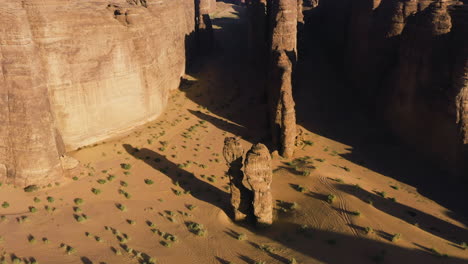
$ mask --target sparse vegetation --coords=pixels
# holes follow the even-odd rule
[[[24,188],[25,193],[26,192],[33,192],[39,190],[39,187],[36,185],[30,185]]]
[[[377,192],[378,195],[384,198],[388,197],[387,196],[386,192],[384,191],[380,191],[382,192]]]
[[[121,204],[116,204],[116,207],[121,211],[126,211],[127,209],[125,205]]]
[[[447,254],[443,253],[442,253],[435,248],[431,248],[430,250],[433,255],[440,258],[447,258],[448,256]]]
[[[327,202],[331,204],[335,201],[336,197],[334,194],[329,194],[327,197]]]
[[[132,165],[127,163],[123,163],[119,165],[121,166],[121,168],[125,170],[130,170],[132,166],[130,166]]]
[[[193,210],[196,208],[197,208],[197,206],[190,204],[186,206],[188,210],[192,211]]]
[[[108,181],[104,179],[103,179],[99,179],[96,181],[100,184],[104,184]]]
[[[354,216],[360,216],[361,214],[361,212],[359,211],[351,211],[350,214],[352,214]]]
[[[83,199],[81,198],[76,198],[75,197],[74,202],[76,205],[80,205],[84,203]]]
[[[247,235],[243,233],[239,233],[237,236],[237,240],[238,240],[242,241],[247,239]]]
[[[464,250],[466,250],[468,247],[467,243],[465,242],[461,242],[460,244],[460,248]]]
[[[151,185],[154,184],[154,181],[150,179],[145,179],[144,181],[147,185]]]
[[[397,233],[395,234],[391,237],[391,241],[393,242],[397,242],[401,237],[401,234]]]
[[[206,233],[206,229],[204,229],[203,225],[200,224],[195,222],[189,222],[186,224],[189,230],[189,231],[198,236],[204,236]]]
[[[36,213],[37,212],[37,208],[33,207],[35,206],[31,206],[30,205],[29,210],[31,213]]]

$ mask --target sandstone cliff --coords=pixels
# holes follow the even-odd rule
[[[386,125],[405,142],[455,171],[466,164],[468,159],[466,152],[466,91],[466,26],[468,15],[462,2],[449,0],[370,0],[348,1],[329,0],[317,6],[322,18],[322,22],[330,24],[324,35],[330,50],[343,65],[343,73],[357,100]],[[331,20],[332,14],[341,18]],[[345,51],[340,55],[340,49]]]
[[[165,107],[170,90],[176,89],[185,70],[186,44],[195,27],[194,0],[171,0],[149,1],[142,0],[92,1],[43,0],[2,0],[0,23],[2,31],[0,35],[0,59],[2,67],[0,82],[0,120],[2,124],[0,132],[0,176],[21,185],[50,182],[61,175],[60,155],[67,151],[107,138],[112,135],[128,130],[158,116]]]

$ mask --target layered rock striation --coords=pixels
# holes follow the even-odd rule
[[[287,157],[291,157],[294,151],[296,132],[296,125],[294,105],[294,101],[292,95],[293,77],[293,73],[297,58],[297,34],[298,12],[298,0],[272,0],[269,9],[269,16],[270,20],[269,29],[269,38],[270,54],[267,89],[271,120],[273,143],[279,147],[280,155]]]
[[[353,96],[380,120],[405,142],[423,153],[456,172],[468,173],[464,164],[468,164],[466,133],[466,120],[468,120],[466,108],[466,54],[467,24],[468,18],[466,2],[453,0],[368,0],[348,1],[329,0],[320,2],[317,8],[323,24],[327,24],[327,32],[322,33],[323,40],[331,49],[331,53],[344,65],[343,72],[348,82],[347,87],[351,87]]]
[[[10,1],[2,0],[1,5],[2,15],[0,19],[2,30],[0,37],[0,60],[2,67],[0,82],[0,178],[19,185],[48,183],[62,175],[61,155],[70,150],[99,141],[137,126],[157,117],[166,106],[169,92],[179,86],[180,78],[185,72],[187,45],[195,29],[195,11],[194,0],[171,0],[149,1],[144,0],[90,1],[36,0]]]
[[[243,185],[244,174],[242,170],[243,164],[243,157],[244,151],[239,139],[240,138],[226,137],[224,141],[223,155],[229,168],[227,174],[230,180],[231,205],[233,209],[234,219],[236,221],[246,220],[244,219],[252,213],[252,204],[253,196],[251,191]]]
[[[254,194],[253,203],[254,216],[255,216],[259,225],[264,226],[272,225],[273,219],[273,203],[271,191],[271,185],[273,177],[270,152],[266,146],[260,143],[253,145],[246,155],[244,172]]]

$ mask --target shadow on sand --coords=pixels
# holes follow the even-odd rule
[[[185,193],[190,193],[194,198],[211,204],[223,210],[227,215],[231,216],[231,212],[229,202],[230,197],[229,194],[206,182],[197,178],[194,174],[182,169],[176,164],[167,159],[165,156],[146,148],[137,149],[128,144],[124,144],[123,146],[127,152],[136,158],[142,160],[156,170],[160,171],[170,178],[174,184],[178,183],[179,187],[183,189]]]

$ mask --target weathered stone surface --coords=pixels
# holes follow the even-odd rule
[[[118,0],[111,3],[104,0],[86,1],[38,0],[1,0],[0,9],[3,14],[0,18],[1,33],[0,38],[0,61],[2,68],[0,82],[0,162],[6,166],[9,180],[19,185],[39,184],[52,181],[61,175],[60,157],[64,152],[105,139],[112,135],[123,132],[157,117],[165,107],[170,90],[176,89],[185,70],[186,40],[194,29],[194,2],[190,0],[166,0],[156,1],[134,0]]]
[[[199,5],[201,15],[202,14],[209,14],[215,11],[216,9],[216,0],[199,0]]]
[[[297,22],[300,23],[304,23],[303,6],[304,3],[303,0],[297,0]]]
[[[233,208],[234,216],[234,221],[240,221],[245,219],[252,211],[252,203],[253,195],[251,191],[244,186],[243,181],[244,175],[242,171],[243,163],[243,157],[244,151],[239,139],[234,137],[226,137],[224,141],[223,155],[229,168],[227,174],[230,180],[231,204]]]
[[[456,121],[458,125],[459,143],[457,154],[458,155],[457,159],[459,174],[468,175],[468,5],[460,6],[452,6],[449,11],[452,18],[452,36],[451,40],[453,44],[452,55],[454,58],[452,71],[453,85],[453,90],[456,97],[455,103],[456,107]]]
[[[297,13],[297,0],[271,0],[270,16],[270,41],[272,50],[283,50],[297,52]]]
[[[284,157],[288,158],[293,156],[296,144],[296,140],[297,134],[296,124],[295,103],[293,98],[291,89],[287,90],[286,89],[281,92],[282,113],[281,116],[281,141],[282,143],[280,151],[280,155]]]
[[[268,148],[264,145],[260,143],[253,145],[251,149],[247,152],[244,171],[248,181],[254,193],[254,197],[253,204],[254,214],[257,219],[257,223],[261,225],[271,225],[273,221],[272,199],[271,188],[272,176],[273,176],[271,164],[271,157]]]
[[[294,102],[292,98],[292,79],[293,71],[297,58],[297,0],[273,0],[269,8],[270,16],[270,44],[271,50],[268,83],[268,98],[270,110],[273,143],[278,146],[282,155],[287,156],[291,156],[295,148],[294,140],[296,136],[295,121]],[[284,118],[283,113],[288,113]],[[289,107],[283,110],[283,106]],[[286,98],[287,102],[283,101]]]
[[[79,161],[76,159],[67,155],[63,155],[60,157],[62,168],[65,170],[71,170],[77,168],[79,165]]]
[[[467,115],[463,109],[465,93],[463,88],[465,80],[465,40],[466,31],[460,34],[466,27],[467,14],[459,1],[421,0],[408,1],[404,0],[364,0],[351,2],[346,62],[346,73],[354,90],[371,111],[383,115],[395,134],[424,153],[451,168],[460,168],[460,164],[466,164],[468,159],[464,151],[463,134],[463,116]],[[457,31],[453,23],[456,16],[459,24]],[[448,5],[453,10],[453,12],[447,12]]]

